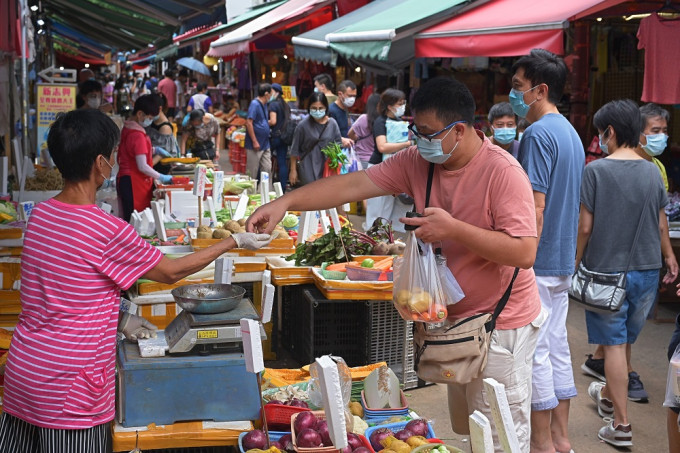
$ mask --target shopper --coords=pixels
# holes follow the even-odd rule
[[[575,255],[581,181],[585,160],[584,150],[579,136],[571,124],[558,110],[556,105],[561,99],[567,75],[567,68],[562,59],[543,49],[533,49],[529,55],[521,58],[513,65],[512,89],[509,97],[514,113],[532,123],[525,131],[520,145],[519,160],[528,175],[533,188],[539,244],[534,269],[542,306],[549,316],[540,332],[533,362],[532,415],[531,447],[534,452],[569,452],[571,448],[568,431],[569,401],[577,395],[574,379],[566,326],[569,301],[568,292],[573,272],[573,259]]]
[[[379,114],[378,107],[380,96],[376,94],[372,94],[368,99],[366,103],[366,113],[360,115],[349,130],[348,135],[355,143],[355,151],[358,159],[362,166],[362,169],[367,169],[369,165],[369,161],[375,149],[375,139],[373,135],[373,125]]]
[[[668,111],[651,102],[639,108],[641,116],[641,131],[640,142],[636,149],[639,156],[655,164],[659,170],[666,190],[668,193],[668,181],[664,165],[655,156],[659,156],[665,150],[667,141],[667,127],[669,119]],[[632,350],[631,345],[627,343],[626,350],[628,373],[628,400],[635,402],[647,402],[649,397],[638,373],[633,370],[631,363]],[[663,280],[663,284],[670,284],[677,278],[678,272],[677,261],[672,248],[667,224],[661,224],[661,248],[662,256],[668,257],[667,272]],[[599,344],[594,354],[590,355],[581,367],[583,372],[606,382],[603,347]]]
[[[180,118],[184,115],[183,108],[187,105],[186,94],[186,86],[188,75],[188,71],[184,68],[180,69],[176,78],[174,81],[176,86],[176,109],[175,116]]]
[[[203,112],[203,110],[194,110],[189,113],[189,121],[182,134],[180,148],[180,152],[183,156],[189,153],[204,160],[215,160],[219,159],[219,151],[216,149],[219,144],[219,134],[220,130],[219,123],[212,114]]]
[[[627,344],[633,344],[639,335],[656,295],[662,263],[660,254],[661,246],[660,227],[668,222],[663,208],[669,203],[657,167],[641,158],[635,150],[638,144],[641,118],[638,107],[631,99],[608,102],[595,114],[593,122],[598,131],[602,151],[610,156],[590,163],[585,169],[581,191],[581,202],[576,263],[582,262],[591,271],[609,273],[626,271],[626,297],[618,312],[585,311],[589,343],[603,345],[607,383],[594,382],[589,385],[588,392],[601,416],[613,416],[612,420],[599,430],[598,437],[609,444],[621,447],[632,446],[632,430],[627,411],[628,375],[626,354]],[[641,231],[633,248],[639,219],[641,219]],[[612,236],[612,225],[616,225],[616,234]]]
[[[329,105],[336,101],[337,97],[333,92],[333,83],[332,79],[330,75],[326,73],[321,73],[314,77],[314,92],[318,92],[322,93],[327,97],[327,101]]]
[[[258,86],[258,96],[252,100],[249,106],[247,115],[245,147],[246,151],[246,168],[249,176],[255,179],[259,179],[259,175],[261,171],[271,173],[271,155],[269,138],[270,134],[269,117],[267,106],[271,93],[271,85],[267,83],[263,83]]]
[[[405,112],[406,104],[405,95],[402,91],[395,89],[387,89],[382,93],[378,106],[379,115],[374,122],[372,129],[375,142],[375,149],[369,161],[369,165],[376,165],[398,152],[404,150],[412,144],[409,140],[390,142],[388,138],[388,129],[400,121]],[[412,207],[398,200],[394,195],[389,195],[367,200],[366,222],[363,226],[365,230],[369,229],[377,218],[384,218],[393,222],[393,227],[397,231],[404,232],[403,225],[397,221]]]
[[[211,98],[206,94],[207,88],[207,84],[203,82],[199,82],[196,87],[197,93],[193,95],[190,99],[187,107],[187,111],[190,112],[193,110],[202,110],[208,113],[213,113],[213,104]]]
[[[125,118],[130,114],[131,106],[130,102],[131,98],[130,91],[126,84],[126,78],[122,76],[118,78],[114,87],[114,99],[113,108],[115,112]]]
[[[200,270],[233,247],[256,249],[268,243],[270,236],[239,233],[208,248],[175,260],[168,258],[137,235],[130,225],[98,208],[95,203],[97,189],[110,177],[120,133],[114,122],[101,112],[77,110],[59,116],[50,128],[48,139],[50,154],[64,179],[64,188],[56,197],[35,206],[27,226],[22,255],[21,312],[8,355],[4,379],[3,413],[0,419],[0,452],[71,453],[107,453],[111,451],[111,425],[115,412],[115,383],[116,331],[122,332],[130,342],[154,335],[157,328],[143,318],[130,313],[119,312],[121,290],[127,290],[139,277],[170,284]]]
[[[680,405],[676,405],[675,407],[668,407],[667,414],[667,433],[668,437],[669,453],[680,453]],[[675,319],[675,329],[670,340],[667,352],[668,360],[670,361],[674,353],[680,344],[680,312]],[[680,290],[678,290],[676,295],[680,296]],[[669,381],[666,385],[672,385]]]
[[[278,179],[281,184],[282,190],[286,190],[288,182],[288,146],[283,140],[281,136],[284,127],[287,123],[292,121],[290,109],[288,105],[282,97],[283,90],[280,84],[275,83],[271,85],[271,94],[268,105],[269,115],[269,124],[271,131],[270,135],[271,139],[271,152],[276,158],[278,174]],[[235,112],[234,106],[230,109]]]
[[[504,149],[517,159],[519,151],[519,142],[516,138],[517,134],[517,118],[512,109],[512,106],[507,102],[502,102],[492,106],[489,111],[488,120],[491,126],[492,134],[491,139],[492,143]]]
[[[113,104],[113,94],[115,86],[115,75],[111,73],[107,73],[105,77],[105,84],[103,87],[103,102]]]
[[[102,86],[99,82],[93,79],[88,79],[78,85],[78,95],[76,104],[77,108],[82,108],[99,109],[102,102],[103,91]]]
[[[499,318],[492,336],[487,365],[481,377],[466,385],[448,385],[449,405],[452,424],[456,433],[465,434],[469,431],[468,416],[477,409],[491,419],[491,410],[484,395],[482,379],[490,377],[505,385],[515,430],[523,452],[529,452],[531,373],[530,364],[543,315],[532,269],[537,246],[536,224],[531,187],[526,175],[517,161],[474,129],[475,102],[471,93],[463,84],[451,78],[436,78],[424,83],[413,98],[414,128],[418,144],[367,170],[325,179],[293,191],[259,208],[248,218],[247,231],[271,231],[288,210],[315,211],[355,200],[405,192],[414,197],[423,217],[400,219],[407,224],[417,226],[416,235],[426,243],[440,243],[448,265],[464,291],[466,297],[449,308],[449,322],[479,313],[491,312],[511,280],[515,267],[521,267],[507,304]],[[429,207],[423,210],[430,162],[435,165]],[[503,451],[494,428],[496,451]]]
[[[177,157],[179,154],[179,146],[177,142],[172,124],[168,119],[166,112],[168,111],[167,100],[163,94],[160,93],[155,95],[161,107],[159,114],[155,117],[153,122],[148,126],[144,128],[147,135],[150,139],[153,151],[153,168],[160,173],[167,173],[171,170],[171,165],[165,165],[160,163],[161,159],[167,157]]]
[[[309,114],[297,125],[290,151],[290,160],[289,181],[292,187],[301,183],[307,184],[322,178],[326,159],[325,155],[320,151],[332,142],[340,144],[341,140],[340,130],[335,120],[328,116],[328,102],[324,93],[316,92],[310,96]],[[302,172],[298,172],[298,161]]]
[[[351,122],[349,114],[349,110],[354,104],[356,100],[357,88],[355,84],[350,80],[343,80],[338,86],[338,90],[337,99],[333,102],[329,104],[329,116],[335,120],[339,127],[342,138],[342,144],[343,148],[353,147],[354,143],[349,137],[348,133],[351,126]]]
[[[118,156],[119,171],[116,186],[124,220],[129,221],[133,211],[141,212],[150,206],[155,179],[167,185],[173,180],[171,176],[158,173],[153,168],[153,152],[151,142],[144,128],[150,126],[160,111],[160,105],[156,95],[145,95],[139,97],[135,103],[131,118],[125,122],[121,135]]]
[[[171,69],[167,69],[164,74],[165,76],[158,84],[158,93],[164,95],[167,101],[167,109],[166,113],[167,117],[173,118],[176,114],[177,88],[175,81],[175,72]]]
[[[148,79],[144,83],[145,90],[144,94],[153,94],[157,93],[158,89],[158,84],[159,82],[157,77],[157,73],[156,69],[152,68],[148,72]]]

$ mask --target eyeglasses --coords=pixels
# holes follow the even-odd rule
[[[435,137],[451,128],[455,125],[461,123],[465,123],[468,121],[460,120],[459,121],[455,121],[445,127],[439,131],[432,134],[422,134],[418,132],[416,128],[415,123],[409,123],[408,129],[415,137],[428,140],[428,141],[432,141]]]

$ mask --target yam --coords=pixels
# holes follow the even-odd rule
[[[208,227],[208,230],[210,231],[201,231],[197,233],[197,239],[211,239],[213,238],[213,234]]]
[[[208,232],[212,233],[212,231],[210,227],[205,225],[202,225],[197,228],[197,233],[204,232]]]
[[[213,231],[212,238],[215,239],[224,239],[229,238],[232,234],[231,232],[225,229],[216,229]]]
[[[242,228],[238,221],[230,220],[225,224],[224,228],[229,231],[233,233],[237,233]]]

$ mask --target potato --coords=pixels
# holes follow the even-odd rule
[[[245,233],[247,232],[245,227],[241,227],[235,232],[238,233]]]
[[[401,290],[400,290],[395,294],[394,299],[398,305],[402,307],[406,307],[408,305],[409,301],[411,298],[411,293],[409,290],[403,289]]]
[[[232,234],[231,232],[225,229],[216,229],[213,231],[212,238],[215,239],[224,239],[229,238]]]
[[[239,229],[242,228],[240,224],[236,221],[231,220],[226,223],[224,227],[225,229],[231,231],[229,232],[235,233],[239,232]]]
[[[197,239],[212,239],[213,237],[213,235],[211,231],[201,231],[197,233]],[[210,230],[209,227],[208,230]]]
[[[205,225],[202,225],[197,228],[197,233],[204,232],[208,232],[212,233],[212,231],[210,227]]]
[[[386,242],[378,242],[373,248],[371,253],[374,255],[387,255],[389,246]]]
[[[280,231],[280,232],[277,237],[277,239],[290,239],[290,237],[286,231],[284,230],[285,231]]]
[[[408,305],[411,311],[415,313],[428,313],[430,305],[432,301],[431,295],[426,291],[421,290],[419,291],[414,291],[411,295],[411,299],[408,301]]]
[[[240,219],[236,222],[241,226],[245,226],[246,224],[246,219],[244,218]]]
[[[393,243],[388,246],[388,249],[387,254],[390,255],[402,255],[404,251],[405,247],[405,244],[401,243]]]

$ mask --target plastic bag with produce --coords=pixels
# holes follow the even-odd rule
[[[413,230],[409,234],[403,256],[394,260],[394,279],[393,302],[403,319],[410,321],[430,322],[437,323],[443,322],[448,315],[447,305],[453,303],[444,290],[441,281],[435,254],[431,244],[419,243]]]

